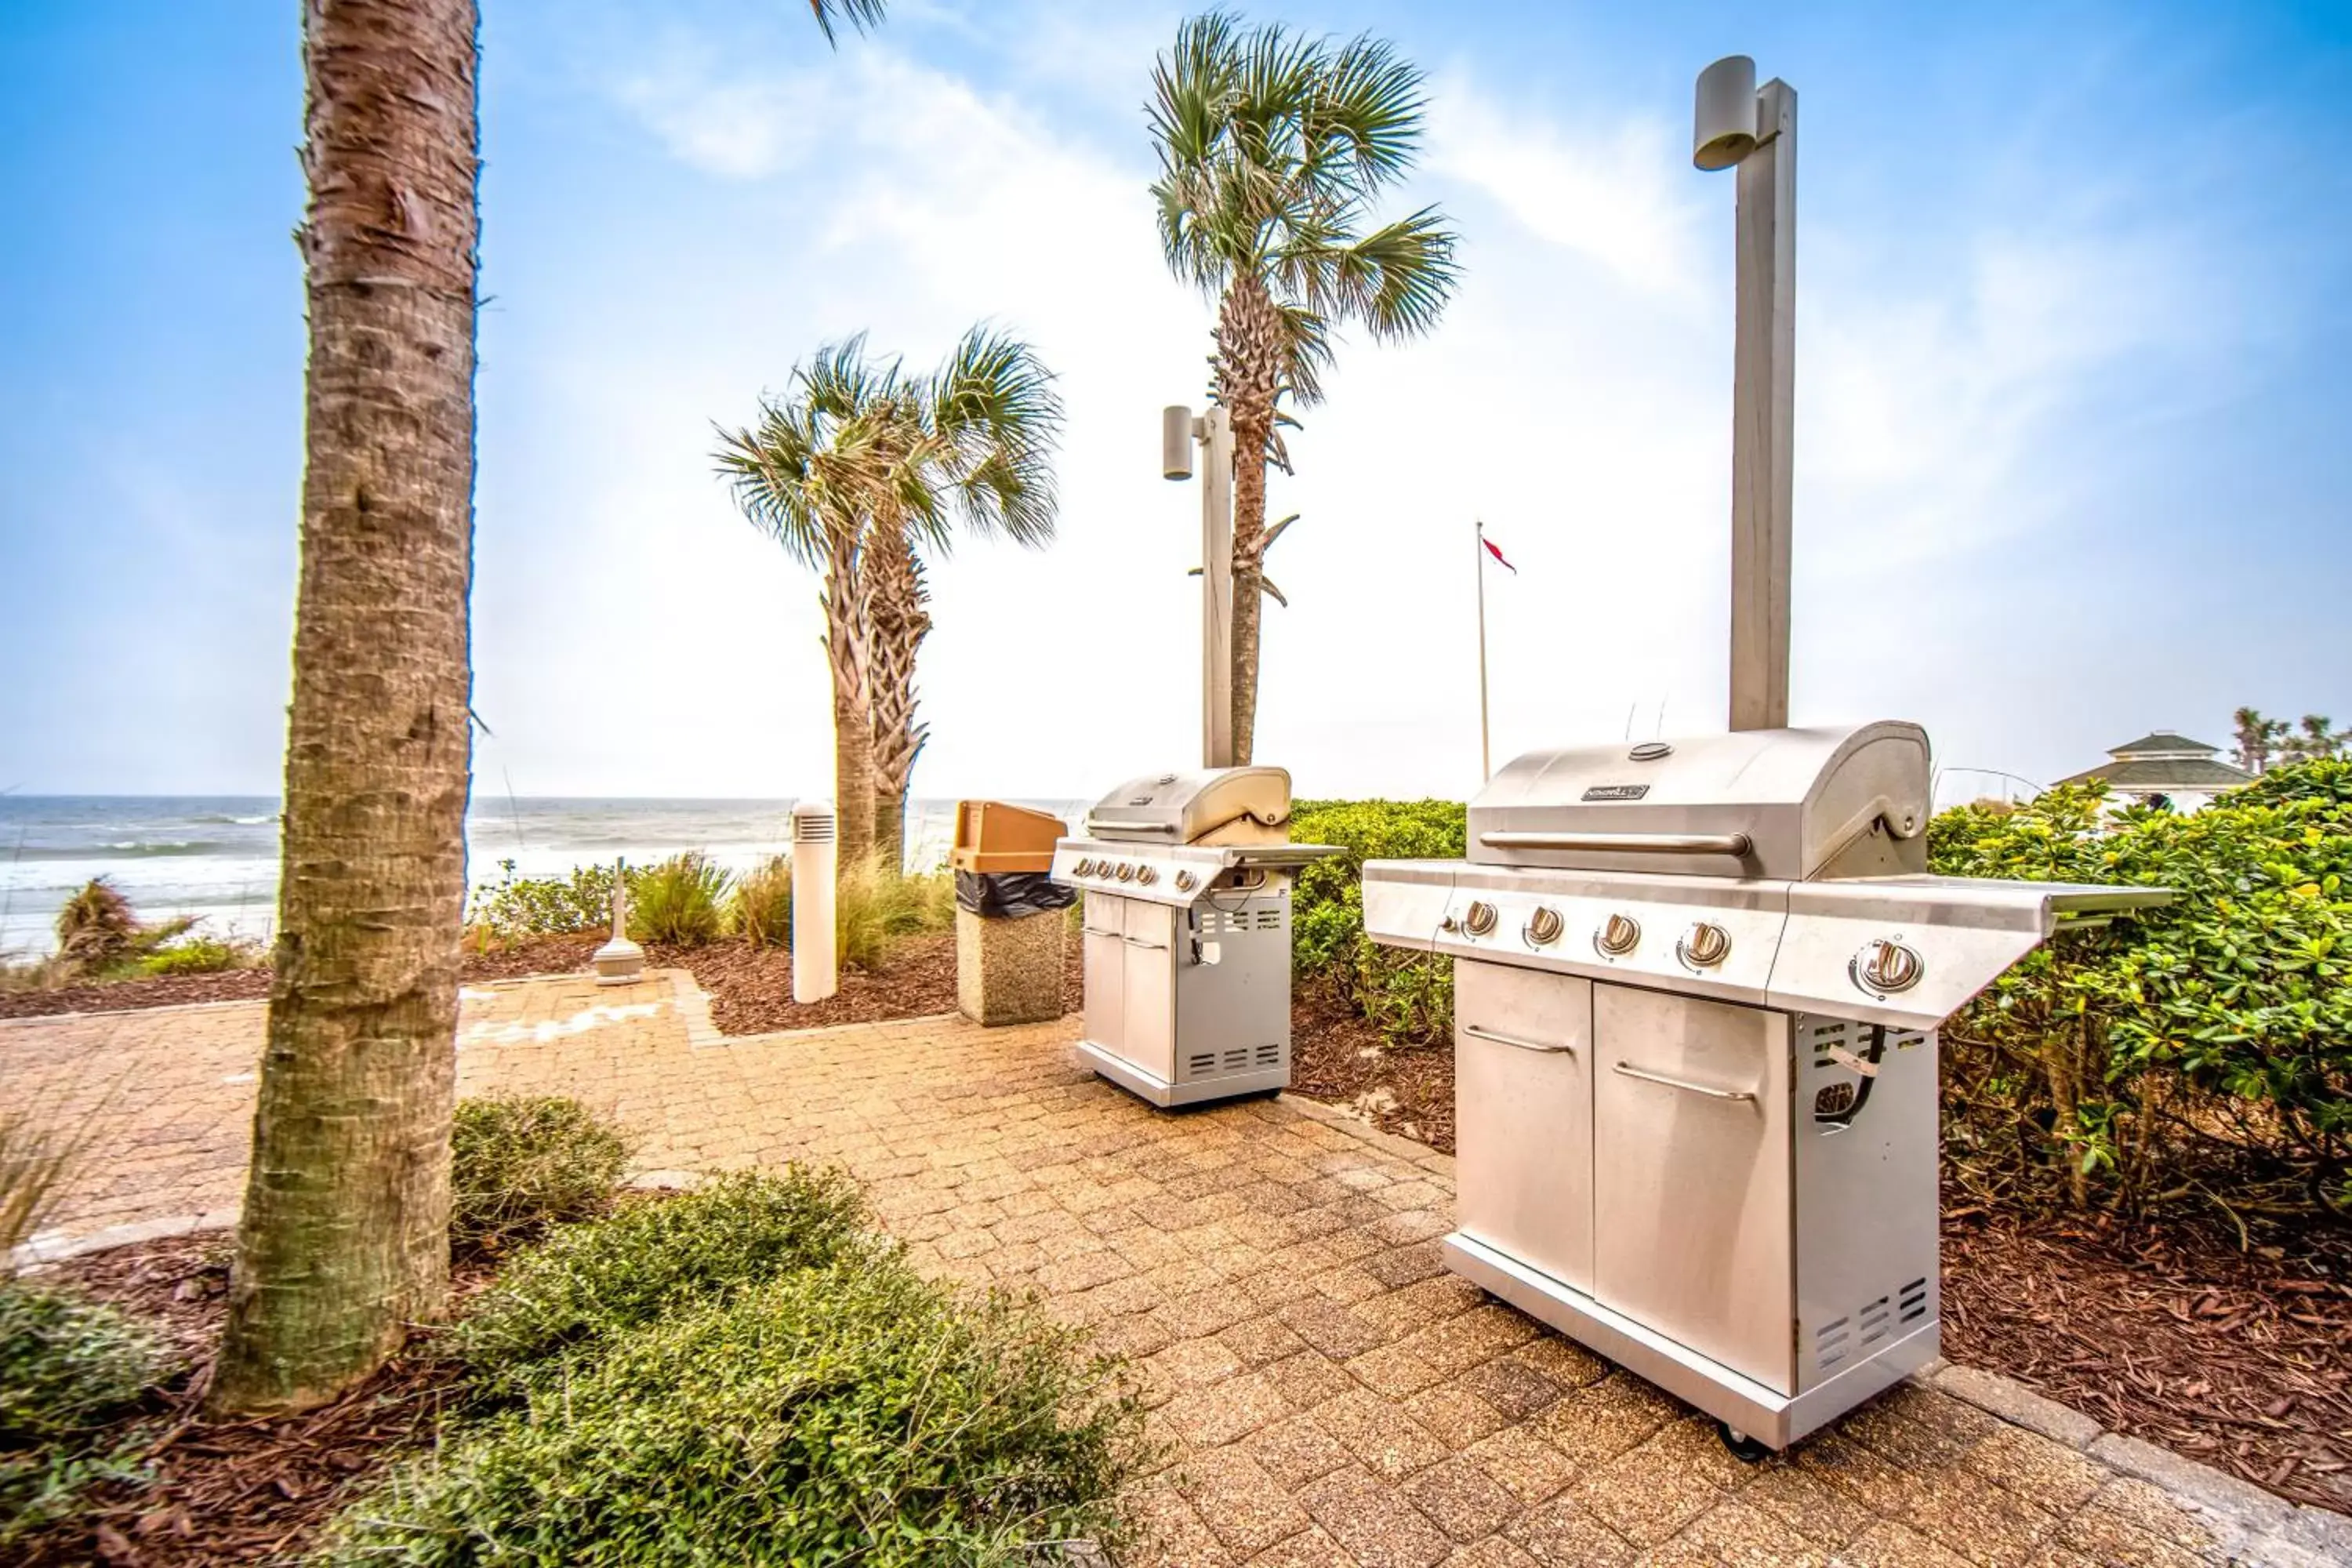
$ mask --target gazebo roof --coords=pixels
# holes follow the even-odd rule
[[[2129,758],[2118,752],[2114,762],[2058,781],[2068,785],[2104,781],[2111,789],[2133,793],[2212,792],[2250,783],[2254,775],[2208,757]]]
[[[2220,752],[2220,747],[2168,731],[2158,731],[2126,744],[2111,748],[2109,754],[2119,759],[2129,759],[2141,757],[2183,755],[2211,756]]]

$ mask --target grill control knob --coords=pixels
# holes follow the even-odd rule
[[[1485,936],[1495,929],[1498,917],[1495,905],[1483,900],[1473,900],[1465,911],[1464,925],[1466,931],[1473,936]]]
[[[1924,974],[1924,962],[1916,951],[1897,941],[1882,939],[1866,943],[1853,961],[1849,970],[1859,987],[1879,993],[1898,993],[1915,986]]]
[[[1694,924],[1677,944],[1678,954],[1686,964],[1695,968],[1708,968],[1721,963],[1727,955],[1731,943],[1729,933],[1721,925],[1702,921]]]
[[[1612,913],[1602,927],[1594,935],[1595,945],[1603,953],[1612,956],[1622,956],[1633,951],[1640,942],[1641,929],[1637,921],[1622,913]]]
[[[1155,868],[1147,864],[1138,869],[1136,879],[1139,885],[1149,886],[1157,882],[1159,874]]]
[[[1118,864],[1115,873],[1117,879],[1122,882],[1131,881],[1136,874],[1136,868],[1133,863],[1122,862]]]
[[[1090,858],[1079,858],[1073,867],[1073,875],[1079,877],[1090,876],[1094,870],[1094,861]]]
[[[1175,875],[1174,885],[1177,890],[1190,892],[1197,884],[1198,878],[1189,869],[1181,869]]]
[[[1562,918],[1557,910],[1549,907],[1538,907],[1528,919],[1523,930],[1523,937],[1531,946],[1544,946],[1557,941],[1562,931],[1564,924]]]

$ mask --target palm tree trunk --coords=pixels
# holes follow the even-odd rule
[[[853,865],[873,852],[875,835],[873,753],[867,657],[869,630],[864,567],[859,540],[853,536],[835,539],[821,602],[826,615],[828,656],[833,678],[835,759],[836,840],[840,865]]]
[[[1284,324],[1269,292],[1255,276],[1245,272],[1235,279],[1222,300],[1216,332],[1215,378],[1232,426],[1234,458],[1232,589],[1232,727],[1234,764],[1246,766],[1253,759],[1259,672],[1266,502],[1266,459],[1284,366]]]
[[[916,721],[915,670],[919,646],[930,627],[922,568],[905,528],[877,521],[870,566],[869,615],[877,850],[886,867],[903,869],[906,807],[912,773],[925,737],[925,727]]]
[[[301,552],[285,784],[278,931],[247,1186],[212,1405],[228,1413],[279,1411],[320,1404],[374,1370],[446,1301],[450,1131],[470,753],[468,604],[470,584],[477,212],[477,14],[473,0],[309,0],[304,14],[310,212],[302,232],[310,330]]]

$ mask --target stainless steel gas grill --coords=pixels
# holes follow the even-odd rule
[[[1946,879],[1926,875],[1929,747],[1918,726],[1885,721],[1852,729],[1755,730],[1691,740],[1531,753],[1506,766],[1468,807],[1466,861],[1371,861],[1365,866],[1365,926],[1374,940],[1455,958],[1457,1226],[1444,1252],[1455,1271],[1716,1415],[1735,1445],[1786,1446],[1935,1357],[1938,1343],[1937,1027],[1948,1014],[2058,929],[2167,900],[2161,889]]]
[[[1283,1089],[1288,1082],[1290,1057],[1290,881],[1297,868],[1339,848],[1289,843],[1289,775],[1278,767],[1248,767],[1141,777],[1119,785],[1091,808],[1082,836],[1057,842],[1051,875],[1084,890],[1085,1036],[1077,1049],[1099,1074],[1162,1107]]]

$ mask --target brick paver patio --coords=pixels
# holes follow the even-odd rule
[[[1174,1462],[1136,1499],[1157,1537],[1150,1562],[1196,1568],[1363,1563],[1368,1568],[1526,1568],[1529,1564],[1827,1564],[2016,1567],[2343,1563],[2352,1543],[2336,1521],[2132,1444],[2003,1383],[1959,1369],[1895,1392],[1781,1457],[1751,1468],[1728,1457],[1706,1418],[1441,1270],[1435,1240],[1451,1227],[1452,1161],[1287,1099],[1160,1113],[1082,1072],[1070,1058],[1076,1022],[987,1031],[951,1018],[721,1040],[684,976],[666,973],[630,988],[551,978],[467,990],[461,1032],[461,1088],[572,1093],[636,1130],[646,1168],[691,1170],[798,1160],[842,1163],[871,1186],[878,1210],[923,1266],[975,1281],[1033,1288],[1139,1364]],[[84,1152],[49,1245],[103,1229],[232,1209],[240,1192],[261,1006],[239,1004],[0,1024],[0,1100],[81,1130]]]

